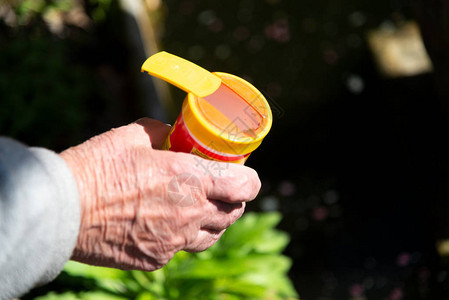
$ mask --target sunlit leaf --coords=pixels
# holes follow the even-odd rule
[[[92,292],[82,292],[78,293],[70,292],[59,294],[52,292],[51,292],[44,296],[36,298],[36,300],[124,300],[128,298],[126,298],[103,292],[99,291],[96,291]]]
[[[37,296],[36,300],[76,300],[81,299],[73,292],[67,292],[62,294],[58,294],[54,292],[50,292],[44,296],[38,297]]]
[[[88,265],[73,261],[68,261],[63,270],[69,274],[75,276],[82,276],[88,278],[122,278],[126,276],[124,271],[112,268],[100,267]]]
[[[262,214],[248,213],[233,225],[223,236],[216,246],[202,253],[178,252],[170,262],[163,268],[154,272],[132,271],[122,271],[114,269],[97,267],[71,262],[66,265],[65,270],[70,276],[80,276],[94,280],[98,288],[113,295],[130,297],[141,300],[164,299],[188,300],[192,299],[205,300],[264,299],[277,299],[296,298],[297,294],[287,274],[291,266],[291,259],[281,254],[289,240],[288,234],[274,229],[281,219],[280,213],[266,213]],[[89,294],[78,293],[73,295],[87,299]],[[105,298],[110,294],[104,293]]]

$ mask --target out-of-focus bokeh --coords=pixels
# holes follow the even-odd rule
[[[263,188],[258,198],[247,209],[258,212],[277,211],[284,215],[279,228],[289,233],[292,241],[283,253],[293,260],[289,276],[301,298],[310,300],[355,299],[445,299],[449,294],[449,166],[447,145],[449,108],[449,6],[445,0],[317,0],[313,1],[259,0],[202,1],[198,0],[9,0],[0,3],[0,134],[12,136],[26,143],[61,150],[95,134],[144,116],[154,117],[172,123],[179,112],[184,93],[140,72],[140,67],[146,57],[162,49],[190,60],[210,70],[231,73],[247,79],[263,92],[271,104],[274,116],[274,127],[259,149],[252,154],[247,164],[257,170],[263,181]]]

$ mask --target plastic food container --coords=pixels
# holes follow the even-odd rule
[[[187,92],[181,111],[164,145],[163,149],[179,152],[192,153],[207,159],[243,164],[251,153],[260,145],[263,139],[268,133],[272,124],[272,113],[268,103],[263,95],[255,87],[245,80],[234,75],[218,72],[212,73],[186,60],[165,52],[160,52],[147,59],[143,65],[142,70],[173,84]]]

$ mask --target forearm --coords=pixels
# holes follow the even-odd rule
[[[80,210],[76,183],[69,169],[63,160],[56,154],[50,151],[38,148],[30,149],[12,140],[0,138],[0,292],[0,299],[7,299],[19,296],[35,286],[49,282],[57,276],[72,253],[78,233],[80,218]]]

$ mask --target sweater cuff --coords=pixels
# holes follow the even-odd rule
[[[77,184],[71,171],[64,160],[57,154],[49,150],[42,148],[30,148],[31,151],[38,159],[42,163],[55,184],[55,188],[58,192],[58,200],[54,203],[57,207],[56,211],[59,212],[55,217],[57,231],[53,245],[55,246],[51,250],[53,258],[45,274],[42,278],[42,284],[46,283],[54,279],[60,273],[64,266],[71,256],[77,240],[80,224],[80,209],[79,196]]]
[[[37,285],[47,283],[57,276],[71,255],[76,243],[80,222],[80,206],[77,185],[73,175],[63,159],[55,153],[41,148],[30,148],[11,139],[0,137],[0,299],[10,299],[21,295]]]

